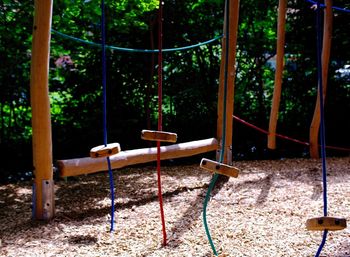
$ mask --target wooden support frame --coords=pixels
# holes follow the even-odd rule
[[[177,134],[175,133],[168,132],[162,131],[144,130],[142,130],[141,133],[141,138],[144,140],[155,141],[164,142],[175,143],[177,140]]]
[[[233,122],[234,100],[235,75],[236,50],[238,29],[239,11],[239,0],[230,0],[230,4],[229,15],[230,19],[228,23],[229,23],[229,41],[227,46],[226,43],[226,14],[224,21],[224,36],[222,40],[222,48],[219,83],[218,100],[218,107],[217,130],[217,138],[220,143],[220,149],[222,145],[223,135],[224,106],[224,101],[226,101],[226,123],[224,124],[226,133],[225,140],[225,145],[223,163],[231,165],[232,163],[232,130]],[[228,86],[227,91],[227,97],[228,98],[224,99],[225,70],[226,62],[225,54],[228,47],[229,51],[227,67],[228,67],[227,73],[227,82]],[[227,6],[225,6],[225,14],[226,10]]]
[[[272,104],[270,115],[269,127],[268,144],[268,149],[276,149],[276,132],[278,116],[281,95],[283,74],[284,64],[284,58],[285,36],[286,13],[287,5],[287,0],[279,0],[278,18],[277,39],[277,54],[276,59],[275,82],[273,95]]]
[[[51,125],[50,106],[48,85],[49,65],[50,44],[51,32],[51,22],[52,16],[53,0],[35,0],[34,5],[35,9],[34,16],[31,67],[30,91],[32,114],[32,125],[33,159],[34,173],[35,177],[34,182],[34,195],[33,218],[41,220],[49,220],[53,218],[54,214],[54,193],[52,157],[52,142]]]
[[[325,102],[327,90],[328,74],[328,70],[330,58],[331,46],[332,33],[333,19],[332,0],[326,0],[325,3],[326,6],[325,11],[324,25],[323,34],[322,59],[322,71],[323,93],[323,102]],[[310,145],[310,156],[313,158],[320,158],[319,151],[319,139],[320,117],[320,92],[318,91],[317,97],[316,104],[313,117],[310,128],[310,137],[309,141]]]
[[[186,157],[217,150],[218,148],[218,141],[214,138],[207,139],[165,146],[160,146],[161,156],[161,160],[172,159]],[[85,158],[81,158],[66,160],[61,160],[57,161],[59,171],[61,176],[74,176],[84,174],[88,174],[106,170],[108,169],[105,159],[101,158],[93,158],[87,157]],[[157,157],[157,147],[153,147],[151,148],[146,148],[133,150],[123,151],[115,155],[110,156],[111,165],[113,169],[120,168],[131,165],[156,161]]]
[[[326,217],[316,217],[318,218],[314,218],[307,220],[306,224],[306,228],[309,230],[316,231],[321,231],[326,230],[333,231],[342,230],[346,228],[347,226],[346,219],[342,218]]]

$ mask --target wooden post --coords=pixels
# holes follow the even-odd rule
[[[33,197],[33,218],[43,220],[50,220],[54,215],[54,187],[53,178],[52,155],[52,147],[51,124],[49,95],[48,84],[49,63],[50,43],[50,35],[53,1],[51,0],[35,0],[34,4],[35,8],[32,45],[31,75],[30,84],[30,91],[32,114],[32,132],[33,136],[32,140],[33,146],[34,184]]]
[[[331,45],[332,31],[333,17],[332,4],[332,0],[326,0],[325,4],[326,4],[325,12],[324,25],[323,35],[322,58],[322,71],[323,93],[323,99],[325,103],[327,89],[328,71],[330,57]],[[312,121],[310,128],[310,154],[311,158],[319,158],[319,150],[318,145],[320,121],[320,95],[319,91],[318,91],[316,104]]]
[[[239,8],[239,0],[230,0],[229,21],[229,38],[228,47],[226,44],[226,14],[224,21],[224,36],[222,42],[222,49],[220,71],[219,87],[218,96],[218,108],[217,131],[217,137],[220,143],[220,147],[222,146],[223,132],[223,126],[225,126],[226,134],[225,140],[224,159],[223,163],[231,165],[232,163],[232,130],[233,122],[234,100],[235,67],[236,57],[236,49],[238,28]],[[227,97],[228,98],[224,99],[224,87],[226,59],[226,51],[227,47],[229,51],[227,63],[228,63],[227,76]],[[223,125],[224,115],[224,101],[226,101],[226,123]],[[225,6],[225,15],[226,13],[227,6]]]
[[[275,82],[271,109],[269,126],[268,145],[268,149],[276,149],[276,131],[278,116],[281,94],[282,80],[283,76],[284,60],[285,33],[286,14],[287,0],[279,0],[278,21],[277,47],[276,67],[275,74]]]

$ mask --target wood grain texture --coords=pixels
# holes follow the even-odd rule
[[[268,145],[268,149],[276,149],[276,132],[280,102],[282,87],[283,74],[284,64],[284,58],[285,36],[286,10],[287,8],[287,0],[279,0],[278,18],[277,39],[277,52],[276,61],[275,80],[271,111],[270,114],[269,126]]]
[[[321,231],[326,230],[332,231],[341,230],[345,229],[347,226],[346,221],[347,220],[342,218],[326,217],[316,217],[318,218],[314,218],[307,220],[306,224],[306,228],[309,230]]]
[[[162,131],[144,130],[143,129],[141,133],[141,137],[143,140],[154,141],[164,142],[175,143],[177,140],[177,134],[175,133],[168,132]]]
[[[33,30],[31,68],[30,91],[32,114],[32,125],[33,161],[35,180],[35,209],[34,217],[37,219],[51,219],[53,215],[44,215],[42,189],[42,180],[52,180],[53,176],[52,155],[52,145],[51,124],[50,107],[48,83],[49,67],[50,41],[50,34],[53,0],[37,0],[34,2],[35,8]],[[55,213],[51,209],[49,213]],[[54,208],[53,202],[50,206]]]
[[[109,143],[111,144],[97,146],[91,149],[90,152],[90,157],[93,158],[107,157],[118,153],[121,151],[121,148],[119,143]]]
[[[217,140],[213,138],[165,146],[161,146],[160,150],[161,152],[161,160],[171,159],[191,156],[198,154],[217,150],[218,146]],[[98,172],[103,171],[108,169],[106,160],[99,158],[93,158],[88,157],[84,158],[80,158],[67,160],[61,160],[57,161],[59,171],[61,176],[73,176]],[[115,169],[131,165],[155,161],[157,158],[157,147],[150,148],[146,148],[124,151],[110,157],[112,168]]]
[[[239,169],[232,166],[231,166],[214,161],[204,158],[201,160],[200,167],[202,168],[213,173],[216,173],[231,177],[238,177],[239,171]]]

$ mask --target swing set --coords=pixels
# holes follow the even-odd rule
[[[205,199],[203,209],[203,221],[207,236],[214,255],[218,255],[210,235],[206,220],[206,209],[211,193],[220,174],[232,177],[238,177],[239,170],[232,166],[232,134],[234,95],[236,51],[239,10],[239,0],[226,0],[225,4],[221,60],[218,95],[218,106],[217,133],[216,138],[212,138],[176,144],[177,134],[163,130],[162,119],[162,63],[163,5],[163,1],[159,2],[158,25],[158,89],[158,123],[157,130],[141,130],[141,139],[157,142],[155,147],[122,151],[119,143],[109,143],[107,138],[106,91],[106,45],[104,5],[104,0],[102,0],[101,8],[102,12],[101,18],[102,46],[103,121],[103,144],[90,149],[90,157],[56,161],[61,177],[75,176],[109,170],[111,197],[111,231],[113,231],[114,215],[114,193],[113,174],[112,170],[135,164],[157,161],[158,196],[159,200],[163,235],[163,246],[167,243],[161,188],[161,160],[180,158],[209,152],[216,151],[216,160],[202,159],[200,166],[213,174]],[[31,74],[31,92],[33,147],[33,162],[35,170],[35,175],[33,187],[33,218],[40,220],[51,220],[55,214],[52,145],[51,124],[48,79],[52,10],[53,1],[36,1],[35,3],[35,10],[33,32]],[[325,243],[328,231],[346,229],[346,220],[342,218],[328,217],[327,208],[327,181],[325,147],[324,118],[324,101],[326,89],[329,64],[332,21],[332,0],[325,0],[325,6],[321,6],[320,0],[316,2],[318,65],[318,97],[314,117],[310,131],[310,148],[312,157],[318,157],[318,130],[320,126],[324,206],[323,216],[307,220],[306,229],[324,231],[322,242],[315,256],[319,255]],[[279,104],[281,92],[285,35],[285,25],[287,0],[279,0],[277,50],[275,85],[270,120],[268,138],[268,147],[272,149],[276,148],[276,130]],[[325,9],[323,44],[321,27],[322,8]],[[173,144],[161,146],[161,142],[167,142]]]

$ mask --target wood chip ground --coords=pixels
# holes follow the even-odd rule
[[[213,255],[202,223],[203,202],[211,176],[197,165],[162,167],[162,180],[168,242],[166,247],[161,246],[162,239],[155,167],[151,166],[140,168],[126,168],[114,172],[116,190],[115,233],[109,233],[110,207],[108,174],[104,173],[77,177],[64,181],[56,181],[56,216],[50,223],[31,221],[31,184],[27,182],[0,186],[0,256],[125,256],[204,257]],[[295,159],[286,159],[275,161],[245,161],[234,163],[241,170],[239,178],[219,181],[214,190],[207,211],[207,219],[213,240],[219,253],[236,257],[314,256],[322,237],[322,232],[310,232],[305,229],[305,223],[308,218],[323,216],[321,160]],[[328,158],[328,176],[329,216],[343,217],[350,221],[350,158]],[[350,257],[350,228],[341,231],[330,232],[322,256],[337,257]]]

